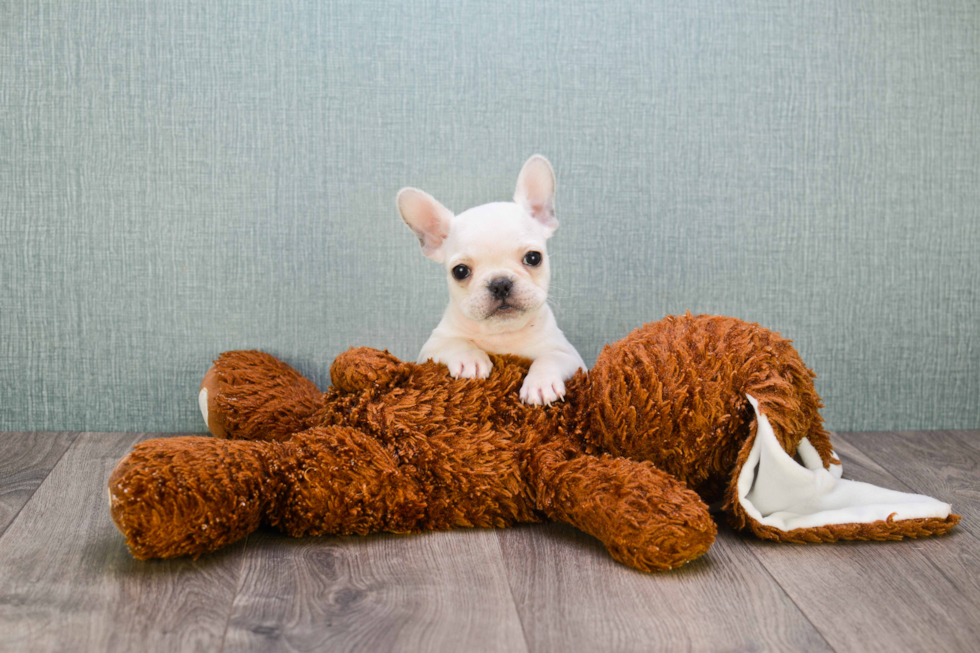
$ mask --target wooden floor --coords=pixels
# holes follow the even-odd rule
[[[267,530],[202,559],[141,562],[132,559],[109,517],[105,484],[113,465],[136,442],[152,435],[92,433],[0,433],[0,650],[136,651],[345,650],[378,651],[634,651],[779,650],[836,651],[980,651],[980,431],[838,434],[834,440],[847,476],[896,489],[920,492],[951,502],[964,521],[948,536],[917,541],[820,545],[780,545],[741,536],[722,526],[711,552],[683,569],[664,574],[646,575],[615,563],[595,540],[563,525],[533,525],[507,530],[471,530],[419,535],[292,539]]]

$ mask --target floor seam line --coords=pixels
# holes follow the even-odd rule
[[[747,547],[754,558],[762,567],[770,578],[777,586],[780,590],[791,602],[800,614],[827,645],[830,651],[838,651],[829,641],[817,625],[810,618],[800,605],[789,592],[771,572],[762,559],[757,555],[752,546]]]
[[[14,525],[22,511],[30,502],[36,494],[47,481],[69,451],[75,446],[78,438],[83,432],[72,432],[74,436],[69,444],[58,458],[54,465],[52,465],[45,477],[31,493],[30,497],[22,504],[8,524],[0,534],[0,545],[10,527]]]
[[[500,538],[499,529],[495,529],[495,538],[500,552],[502,565],[504,568],[506,582],[509,594],[512,600],[513,609],[520,625],[521,625],[522,637],[525,643],[525,649],[531,653],[531,649],[524,621],[518,608],[516,598],[514,594],[514,590],[507,572],[507,567],[502,544]]]
[[[236,588],[231,600],[225,626],[223,630],[221,641],[218,651],[220,653],[224,652],[227,635],[230,626],[230,622],[234,612],[234,607],[241,589],[244,582],[244,570],[247,551],[250,535],[246,535],[242,551],[242,556]]]

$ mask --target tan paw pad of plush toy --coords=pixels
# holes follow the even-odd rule
[[[731,524],[764,538],[795,542],[898,539],[945,533],[960,520],[943,501],[844,479],[818,411],[821,406],[810,373],[788,341],[759,326],[732,318],[685,315],[649,324],[602,351],[594,368],[567,381],[565,401],[546,408],[523,405],[518,395],[529,361],[497,355],[489,380],[453,379],[442,365],[405,363],[385,352],[360,347],[338,356],[331,369],[332,387],[324,393],[290,367],[267,354],[253,351],[223,353],[204,377],[199,403],[213,437],[174,437],[144,441],[118,463],[109,481],[112,517],[137,559],[201,554],[228,545],[266,523],[292,536],[440,530],[461,527],[504,527],[518,523],[557,519],[600,539],[615,559],[643,571],[667,570],[699,557],[709,549],[717,530],[705,503],[722,499]]]

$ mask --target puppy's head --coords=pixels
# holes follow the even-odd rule
[[[475,207],[455,216],[430,195],[418,189],[403,188],[397,198],[399,210],[404,220],[420,240],[423,254],[445,266],[451,298],[464,316],[473,321],[488,321],[502,326],[527,319],[546,302],[550,276],[550,269],[545,243],[558,226],[554,211],[555,177],[551,165],[543,156],[534,155],[525,163],[519,175],[513,202],[496,202]]]

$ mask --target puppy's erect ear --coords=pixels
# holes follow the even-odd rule
[[[453,217],[452,213],[430,195],[418,189],[412,188],[403,188],[397,195],[398,208],[403,219],[419,239],[424,256],[442,264],[444,255],[442,246],[449,232],[450,222]]]
[[[555,216],[554,201],[556,184],[554,172],[550,164],[546,158],[540,155],[534,155],[525,162],[520,172],[514,197],[514,201],[521,206],[533,217],[548,229],[548,236],[558,227],[558,222]]]

